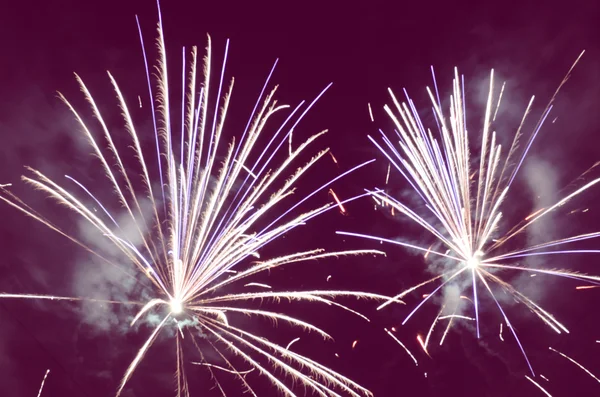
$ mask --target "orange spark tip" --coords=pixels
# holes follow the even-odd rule
[[[529,221],[530,219],[534,217],[541,212],[547,208],[544,207],[542,208],[541,208],[537,211],[531,214],[525,218],[525,221]]]
[[[333,161],[337,166],[338,162],[334,155],[333,155],[331,151],[327,152],[329,153]]]
[[[417,334],[417,338],[416,338],[423,350],[427,355],[431,358],[427,350],[427,347],[424,342],[420,334]]]
[[[341,214],[346,215],[346,211],[345,208],[334,191],[331,189],[329,189],[329,192],[332,196],[336,202],[340,210]]]

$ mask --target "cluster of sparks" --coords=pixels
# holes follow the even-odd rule
[[[478,165],[474,160],[468,132],[463,78],[455,68],[452,94],[449,101],[449,118],[444,112],[434,75],[434,91],[427,89],[432,106],[438,134],[425,127],[413,102],[405,91],[407,102],[401,103],[390,89],[393,106],[384,106],[395,127],[395,134],[391,136],[380,130],[382,143],[376,139],[369,137],[390,163],[409,183],[423,205],[409,204],[394,197],[381,188],[369,191],[377,205],[391,208],[392,214],[401,213],[435,237],[434,244],[421,245],[369,235],[342,231],[337,233],[394,244],[423,252],[426,258],[432,254],[444,260],[446,264],[435,276],[398,294],[394,299],[399,300],[414,291],[435,282],[440,283],[404,318],[403,325],[427,302],[446,286],[455,285],[463,278],[468,284],[469,296],[463,294],[455,302],[443,304],[424,338],[418,334],[417,340],[427,355],[429,342],[435,326],[445,319],[446,327],[440,341],[441,345],[454,321],[474,321],[478,339],[480,335],[480,299],[484,293],[493,300],[505,323],[512,333],[533,376],[533,367],[497,293],[501,291],[526,307],[557,333],[568,332],[567,328],[550,313],[518,290],[499,274],[502,270],[527,272],[533,275],[553,275],[581,281],[591,284],[600,284],[600,277],[567,270],[548,269],[517,262],[533,256],[600,252],[596,250],[564,249],[564,245],[600,237],[600,231],[566,237],[514,250],[507,248],[507,242],[527,231],[530,226],[597,184],[600,179],[594,179],[564,196],[553,205],[538,210],[505,232],[501,223],[503,206],[515,204],[507,196],[528,152],[550,111],[555,97],[568,78],[580,56],[558,88],[523,146],[523,131],[533,103],[533,97],[526,109],[508,151],[502,147],[493,128],[504,90],[503,84],[499,95],[495,95],[494,74],[492,69],[482,129]],[[473,308],[473,315],[466,316],[459,313],[460,302],[470,302]],[[415,357],[395,336],[388,332],[403,347],[417,364]],[[379,309],[389,305],[391,301],[380,304]],[[370,104],[369,117],[374,121]],[[500,337],[503,341],[501,324]]]
[[[321,396],[370,395],[370,391],[333,370],[292,350],[300,336],[283,346],[235,324],[239,314],[284,322],[332,340],[327,331],[298,318],[248,304],[259,300],[321,302],[366,317],[333,299],[348,296],[383,301],[378,310],[433,282],[440,283],[404,318],[403,325],[439,291],[465,277],[470,287],[453,305],[443,304],[424,337],[418,334],[417,341],[429,357],[428,347],[437,323],[447,321],[440,346],[456,321],[472,321],[480,338],[480,302],[482,294],[489,295],[502,315],[498,337],[503,341],[504,324],[512,333],[532,374],[525,378],[547,395],[551,396],[534,377],[533,366],[497,294],[498,288],[526,307],[557,333],[569,333],[565,325],[499,275],[501,269],[564,277],[587,283],[577,289],[600,287],[600,277],[567,270],[546,269],[517,262],[535,256],[600,252],[596,250],[562,249],[564,245],[600,237],[600,231],[576,235],[506,252],[507,242],[527,231],[529,227],[600,182],[596,178],[562,197],[556,204],[537,210],[504,233],[501,207],[512,204],[507,197],[521,166],[552,107],[554,96],[523,146],[523,131],[534,100],[530,100],[508,151],[504,151],[493,129],[505,86],[496,97],[492,70],[477,163],[473,160],[467,126],[463,78],[455,71],[448,118],[444,112],[434,75],[435,91],[428,89],[439,134],[426,129],[410,97],[402,104],[390,89],[393,105],[384,108],[396,127],[393,139],[380,130],[382,142],[369,137],[390,163],[386,175],[386,186],[393,167],[408,181],[425,206],[414,207],[378,188],[348,200],[341,200],[331,187],[332,183],[368,163],[358,165],[297,200],[292,200],[298,181],[326,154],[339,166],[336,157],[327,149],[319,151],[306,161],[301,158],[324,132],[314,135],[294,148],[292,132],[328,87],[307,105],[303,102],[293,109],[264,145],[264,131],[272,116],[290,107],[274,100],[276,89],[267,90],[275,65],[269,74],[241,137],[222,149],[223,131],[234,83],[224,86],[228,42],[213,104],[208,98],[212,93],[210,37],[204,62],[204,81],[199,83],[197,48],[192,48],[190,61],[183,50],[181,118],[176,121],[172,110],[162,23],[159,16],[157,46],[159,55],[156,85],[152,81],[144,49],[144,56],[156,147],[150,156],[143,148],[124,96],[109,72],[137,163],[135,172],[125,165],[127,156],[119,148],[89,89],[76,74],[77,80],[100,125],[107,151],[81,116],[64,96],[59,95],[78,121],[106,175],[122,212],[119,217],[88,187],[66,175],[72,189],[65,188],[36,169],[22,179],[79,215],[135,265],[135,275],[125,268],[120,270],[134,279],[141,275],[153,286],[153,298],[145,302],[126,302],[32,294],[0,294],[2,298],[48,299],[136,305],[140,308],[131,321],[131,326],[151,312],[162,316],[127,368],[118,389],[118,397],[163,329],[173,325],[176,362],[177,396],[189,396],[184,353],[190,345],[201,360],[193,363],[206,368],[223,396],[227,395],[217,372],[233,375],[245,390],[257,396],[246,375],[254,372],[263,375],[284,395],[297,396],[285,378]],[[442,258],[449,264],[439,274],[392,297],[371,293],[338,290],[278,291],[268,284],[252,281],[254,276],[288,264],[340,256],[384,254],[376,250],[353,250],[329,252],[318,248],[263,260],[259,252],[269,243],[325,212],[336,208],[345,216],[347,201],[369,195],[378,204],[409,218],[432,235],[436,242],[422,245],[340,230],[338,234],[388,242]],[[42,223],[114,266],[102,253],[62,229],[11,192],[11,184],[0,185],[0,199]],[[334,202],[309,211],[299,212],[299,207],[318,193],[328,194]],[[383,329],[418,364],[417,358],[395,335],[396,328]],[[598,378],[572,358],[550,347],[599,382]],[[208,361],[205,349],[211,348],[220,359],[219,365]],[[472,316],[462,315],[461,302],[469,302],[473,308]],[[373,110],[368,103],[369,119],[374,123]],[[180,122],[181,130],[177,134],[174,121]],[[49,369],[38,391],[40,397]],[[354,339],[350,348],[355,349],[359,341]]]
[[[243,314],[287,323],[331,340],[330,335],[320,328],[301,319],[263,308],[247,307],[251,301],[278,300],[317,302],[344,309],[364,318],[361,314],[332,299],[343,296],[381,300],[390,299],[381,295],[349,291],[278,291],[267,284],[251,281],[251,277],[284,265],[311,260],[350,255],[381,255],[381,251],[367,250],[328,252],[321,249],[293,253],[270,259],[260,259],[260,250],[271,242],[326,211],[337,208],[344,212],[343,203],[329,187],[333,182],[367,163],[355,167],[297,200],[292,199],[297,183],[329,150],[319,151],[308,160],[300,158],[324,132],[315,135],[296,146],[292,140],[292,133],[302,118],[324,92],[306,106],[302,103],[292,110],[265,145],[257,146],[271,117],[287,108],[274,100],[275,89],[267,91],[271,71],[241,137],[222,150],[223,131],[233,86],[223,88],[228,43],[216,95],[216,103],[210,103],[209,95],[212,91],[210,37],[204,64],[204,82],[197,84],[197,48],[192,49],[189,62],[183,53],[181,132],[175,132],[162,25],[159,17],[157,83],[153,85],[146,60],[146,69],[156,145],[156,172],[151,170],[149,151],[144,150],[125,99],[113,75],[109,75],[121,109],[138,168],[133,172],[125,166],[125,155],[119,149],[91,93],[80,78],[76,78],[99,123],[109,154],[74,107],[60,94],[62,99],[74,114],[104,171],[123,213],[118,217],[88,188],[68,175],[73,190],[63,187],[39,171],[31,169],[32,177],[24,176],[23,180],[78,214],[134,264],[138,276],[146,278],[153,286],[154,298],[138,304],[140,309],[131,322],[135,323],[151,312],[163,315],[125,372],[116,395],[120,394],[146,353],[166,326],[174,326],[176,363],[177,396],[189,396],[183,352],[191,347],[202,360],[198,363],[209,371],[218,390],[226,394],[216,370],[233,375],[250,395],[256,395],[246,376],[250,372],[262,374],[284,395],[297,396],[286,380],[320,396],[371,395],[368,390],[333,370],[291,350],[293,341],[285,347],[236,325],[236,315]],[[10,191],[10,184],[2,187],[1,199],[107,261],[102,253],[61,229]],[[334,202],[306,212],[297,211],[301,205],[320,192],[332,195]],[[87,299],[39,295],[2,294],[4,298],[67,300]],[[205,349],[212,349],[221,359],[220,365],[208,362]],[[248,288],[247,292],[235,292],[237,288]],[[298,161],[306,161],[302,166],[294,166]],[[143,191],[133,188],[141,184]]]

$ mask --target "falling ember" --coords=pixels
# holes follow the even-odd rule
[[[547,391],[539,384],[531,378],[529,376],[525,375],[526,380],[527,379],[543,392],[546,396],[551,397],[552,397],[550,393]]]
[[[285,349],[285,350],[289,350],[291,346],[295,343],[300,340],[300,337],[298,337],[289,342]]]
[[[333,155],[331,151],[328,152],[333,161],[337,166],[338,164],[338,162],[334,155]]]
[[[388,329],[384,328],[385,332],[397,342],[407,353],[412,359],[414,362],[417,367],[418,365],[418,363],[414,355],[408,349],[395,335],[391,333]],[[395,332],[396,330],[393,326],[391,329]]]
[[[600,379],[599,379],[586,368],[582,365],[570,357],[563,353],[562,353],[551,347],[549,347],[549,349],[557,353],[563,357],[567,359],[576,365],[598,382],[600,383]]]
[[[354,349],[358,343],[358,340],[354,340],[356,341],[353,341],[352,345],[352,349]]]
[[[331,275],[328,275],[326,279],[327,282],[329,282],[332,277]]]
[[[339,199],[335,192],[334,193],[333,189],[329,189],[329,192],[332,196],[336,202],[342,214],[346,214],[346,211],[342,203]]]
[[[397,331],[396,327],[391,327],[391,331],[396,332],[397,332]]]
[[[138,95],[139,107],[140,108],[142,108],[142,103],[141,96]]]
[[[542,374],[539,375],[539,376],[546,381],[549,382],[548,378],[547,378]]]
[[[374,122],[374,119],[372,109],[370,103],[368,103],[368,109],[371,122]]]
[[[334,353],[335,357],[339,358],[340,356],[336,353]]]
[[[500,323],[499,339],[503,342],[504,342],[503,335],[503,323]]]
[[[45,382],[50,371],[48,368],[42,380],[37,397],[40,397],[42,393],[44,385]]]
[[[427,250],[424,255],[424,259],[426,259],[428,256],[434,244],[432,244],[432,246],[431,244]]]

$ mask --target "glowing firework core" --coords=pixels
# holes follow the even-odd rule
[[[466,263],[467,267],[471,269],[475,269],[479,267],[481,263],[481,259],[482,253],[478,251],[470,258],[468,260]]]
[[[176,314],[180,314],[183,310],[183,306],[181,300],[176,298],[172,298],[170,302],[170,305],[171,313]]]

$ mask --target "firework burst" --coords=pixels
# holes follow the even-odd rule
[[[72,177],[66,176],[71,188],[63,187],[36,169],[22,179],[79,215],[135,265],[137,275],[152,284],[153,297],[145,302],[126,302],[140,307],[131,324],[142,321],[146,314],[163,315],[127,369],[118,390],[119,395],[138,365],[164,328],[172,326],[176,357],[177,396],[189,396],[183,353],[191,349],[210,373],[218,390],[225,395],[218,373],[236,377],[244,389],[256,396],[247,378],[249,371],[263,375],[284,395],[295,396],[294,387],[301,385],[304,390],[321,396],[370,395],[368,390],[331,369],[236,324],[237,315],[241,314],[283,322],[331,338],[325,331],[298,318],[247,304],[267,300],[282,300],[325,303],[365,317],[332,299],[343,296],[372,299],[390,299],[379,295],[348,291],[279,291],[269,285],[250,281],[252,276],[292,263],[348,255],[376,255],[382,252],[371,250],[329,252],[319,249],[293,253],[269,259],[260,259],[260,249],[286,233],[328,210],[340,207],[347,201],[337,201],[306,212],[298,211],[301,205],[321,191],[325,196],[331,184],[353,170],[349,170],[310,193],[292,200],[297,183],[329,150],[319,151],[307,161],[300,158],[324,132],[313,136],[298,145],[292,142],[292,131],[325,90],[311,103],[294,108],[264,146],[257,144],[272,116],[288,108],[274,101],[275,90],[267,91],[271,71],[245,128],[239,138],[223,148],[223,130],[233,86],[224,87],[225,60],[216,89],[216,104],[208,100],[212,91],[210,37],[204,64],[204,82],[197,82],[197,49],[191,49],[191,59],[186,60],[183,52],[181,131],[175,131],[168,77],[162,22],[159,16],[157,44],[159,59],[156,69],[156,85],[152,81],[144,54],[157,151],[144,150],[124,96],[110,72],[109,78],[117,96],[137,166],[134,171],[125,165],[127,155],[120,150],[91,93],[80,78],[76,78],[99,124],[101,140],[64,96],[59,96],[74,114],[103,169],[114,193],[112,202],[108,203]],[[91,247],[79,238],[64,231],[9,190],[10,185],[4,185],[1,199],[113,265],[99,250]],[[67,300],[95,300],[82,297],[74,298],[42,295],[2,294],[4,298]],[[206,349],[213,349],[220,361],[217,366],[206,358]],[[123,212],[118,218],[110,209],[118,203]]]
[[[570,236],[514,250],[506,244],[538,221],[597,184],[600,179],[595,179],[572,191],[552,205],[538,210],[505,232],[501,223],[503,206],[513,206],[517,204],[507,198],[516,176],[534,140],[551,109],[553,101],[577,62],[579,57],[548,104],[531,135],[523,145],[523,130],[533,102],[533,97],[526,109],[508,151],[503,150],[492,127],[499,109],[504,87],[495,96],[493,69],[491,73],[484,119],[478,165],[474,160],[467,130],[467,120],[464,93],[464,79],[455,68],[452,94],[449,101],[449,118],[444,113],[434,75],[434,91],[427,89],[432,106],[439,136],[425,128],[413,102],[406,93],[407,103],[400,103],[390,89],[393,106],[384,108],[395,125],[395,135],[391,137],[380,131],[383,143],[368,137],[411,185],[424,206],[416,206],[402,202],[380,188],[370,192],[376,202],[406,216],[434,236],[437,243],[422,246],[358,233],[337,232],[341,234],[383,241],[423,252],[425,257],[436,255],[447,263],[434,277],[399,293],[395,298],[400,299],[409,293],[433,283],[440,283],[404,318],[403,325],[429,300],[444,287],[454,285],[462,288],[466,280],[469,296],[462,295],[451,305],[445,303],[432,323],[426,338],[418,338],[425,352],[435,325],[440,322],[448,321],[440,345],[454,321],[475,321],[478,338],[480,334],[479,314],[482,293],[490,296],[501,314],[504,322],[514,336],[532,374],[533,368],[497,294],[500,290],[523,304],[556,332],[568,332],[567,328],[550,313],[518,290],[500,275],[501,270],[518,271],[541,275],[552,275],[598,284],[600,278],[566,270],[547,269],[518,261],[529,257],[549,255],[600,252],[595,250],[563,249],[564,245],[599,237],[600,232]],[[458,302],[471,302],[473,309],[472,316],[457,315]],[[385,302],[378,308],[382,308],[392,302]]]

